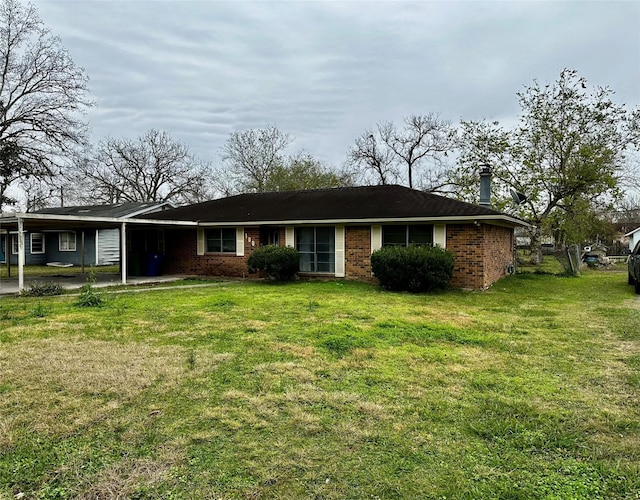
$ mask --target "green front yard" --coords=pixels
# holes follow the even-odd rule
[[[588,271],[578,279],[535,274],[510,276],[485,292],[450,292],[434,295],[388,294],[370,285],[336,282],[298,282],[284,286],[259,283],[218,283],[208,287],[107,295],[104,308],[79,308],[74,297],[0,298],[0,498],[187,498],[638,498],[640,483],[640,304],[622,271]]]

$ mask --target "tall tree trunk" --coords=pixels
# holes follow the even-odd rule
[[[531,255],[530,260],[531,264],[536,265],[540,264],[543,259],[542,251],[541,234],[541,230],[539,226],[534,226],[530,231],[530,251]]]

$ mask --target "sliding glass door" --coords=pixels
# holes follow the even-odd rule
[[[335,227],[302,227],[296,229],[296,248],[300,254],[300,272],[326,273],[335,273]]]

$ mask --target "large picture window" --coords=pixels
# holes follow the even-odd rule
[[[335,273],[335,227],[303,227],[296,229],[296,248],[300,254],[300,272],[327,273]]]
[[[41,254],[45,253],[44,233],[31,233],[30,244],[31,244],[30,249],[30,254]]]
[[[217,253],[236,253],[236,228],[219,228],[217,229],[207,229],[205,233],[206,235],[206,252]]]
[[[383,247],[392,246],[409,246],[411,245],[424,246],[433,244],[433,225],[392,225],[392,226],[382,226],[382,243]]]
[[[76,251],[76,233],[67,231],[59,233],[59,251]]]

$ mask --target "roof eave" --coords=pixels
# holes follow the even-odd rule
[[[158,203],[138,210],[134,212],[121,216],[121,217],[126,218],[132,218],[157,211],[165,206],[173,207],[169,202],[161,202],[163,203]]]
[[[15,213],[8,217],[4,216],[0,219],[0,224],[5,223],[10,224],[15,223],[19,220],[35,220],[50,221],[73,222],[80,222],[85,223],[89,222],[121,224],[123,223],[130,224],[174,225],[193,226],[197,225],[197,222],[193,221],[162,220],[160,219],[130,219],[126,217],[111,217],[89,216],[65,215],[26,213]]]
[[[252,225],[250,226],[269,225],[299,225],[322,224],[345,225],[370,224],[401,223],[415,223],[419,222],[434,223],[472,223],[476,222],[495,223],[499,223],[517,226],[533,227],[530,224],[517,218],[502,214],[500,215],[448,216],[426,217],[380,217],[356,219],[351,218],[347,219],[299,219],[277,220],[252,220],[220,221],[199,221],[198,225],[202,227]]]

